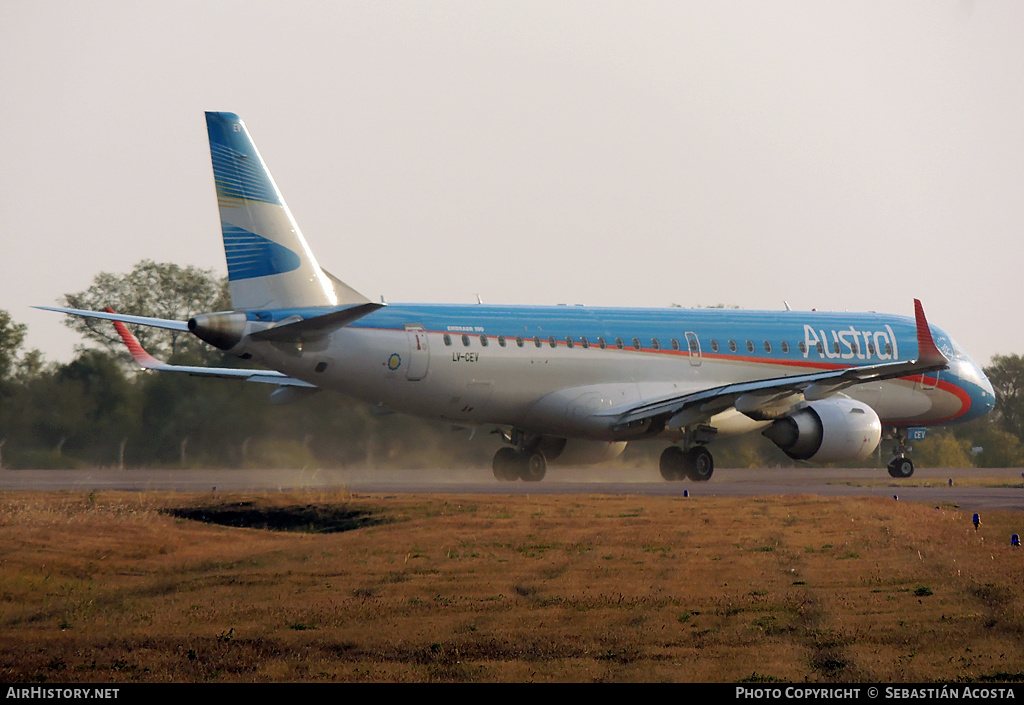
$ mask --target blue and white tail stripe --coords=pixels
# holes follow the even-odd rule
[[[218,199],[243,199],[280,205],[284,203],[275,185],[271,180],[263,164],[250,158],[255,149],[251,147],[247,150],[240,150],[224,144],[214,142],[214,134],[221,138],[226,134],[219,129],[216,134],[212,129],[210,147]]]
[[[282,195],[240,118],[233,113],[207,112],[206,116],[233,309],[242,310],[327,306],[367,302],[366,298],[346,287],[339,287],[322,271],[295,222]]]
[[[286,273],[301,267],[301,258],[294,252],[265,238],[238,227],[225,224],[222,227],[229,281],[237,281]]]

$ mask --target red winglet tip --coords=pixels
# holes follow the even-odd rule
[[[135,361],[143,367],[149,367],[162,364],[158,360],[150,355],[141,345],[137,338],[131,333],[123,322],[114,320],[113,325]],[[109,313],[115,313],[112,308],[106,306],[105,311]]]
[[[918,361],[933,364],[942,364],[949,361],[936,346],[920,300],[914,298],[918,345]]]

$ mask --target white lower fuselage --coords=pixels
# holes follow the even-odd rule
[[[835,348],[823,351],[805,343],[810,320],[816,338],[868,326],[892,334],[890,356],[912,357],[916,350],[911,320],[893,316],[848,324],[851,316],[805,312],[752,312],[672,309],[656,311],[554,307],[535,308],[411,306],[394,305],[355,324],[302,344],[244,343],[245,349],[264,365],[321,387],[334,389],[387,409],[469,425],[493,424],[564,437],[617,441],[630,435],[612,432],[608,417],[594,417],[601,411],[656,398],[680,395],[736,382],[781,377],[871,362],[887,352],[833,335]],[[935,329],[952,352],[950,369],[936,374],[854,385],[843,393],[872,407],[884,424],[898,426],[934,424],[975,416],[985,392],[980,371]],[[714,415],[708,422],[723,434],[752,431],[765,424],[732,409]],[[680,429],[665,429],[664,438],[679,438]],[[871,341],[869,331],[859,339]]]

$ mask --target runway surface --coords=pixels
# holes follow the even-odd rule
[[[709,497],[747,497],[809,494],[834,497],[853,496],[877,496],[936,505],[955,505],[967,512],[994,509],[1024,512],[1024,477],[1021,469],[919,469],[910,480],[892,480],[884,469],[717,469],[710,482],[664,482],[654,469],[552,468],[543,483],[495,482],[489,470],[373,470],[367,469],[313,470],[0,470],[0,491],[21,490],[102,490],[199,492],[279,491],[308,489],[390,494],[401,493],[502,495],[555,494],[595,494]]]

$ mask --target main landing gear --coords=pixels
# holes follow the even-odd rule
[[[898,428],[895,432],[895,438],[894,457],[888,464],[887,468],[891,477],[901,479],[905,479],[911,477],[914,471],[914,462],[905,454],[912,449],[906,445],[906,434]]]
[[[693,481],[708,481],[712,475],[714,470],[714,460],[710,451],[703,445],[694,446],[685,451],[679,447],[674,445],[665,449],[660,458],[660,471],[663,478],[668,481],[679,481],[687,478]]]
[[[543,452],[539,450],[532,451],[508,447],[501,447],[495,454],[492,464],[494,477],[499,481],[509,481],[522,480],[528,482],[539,482],[546,476],[547,460]]]

